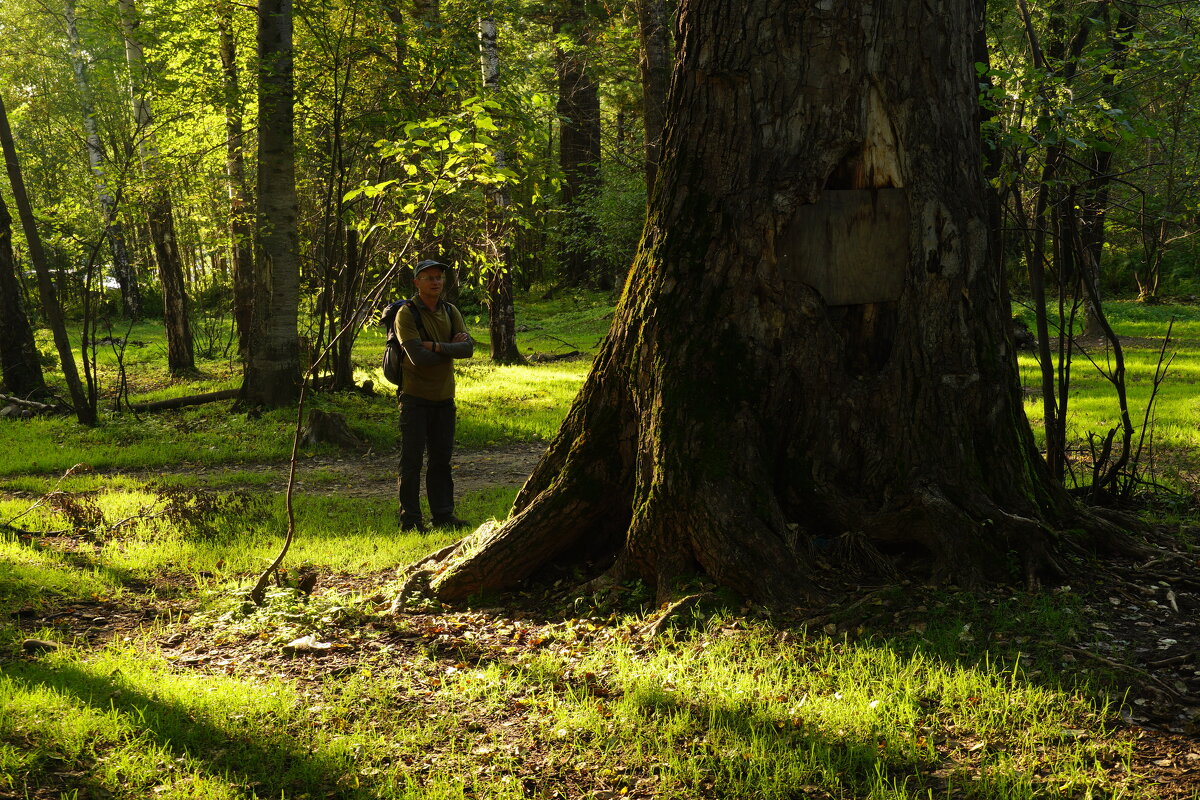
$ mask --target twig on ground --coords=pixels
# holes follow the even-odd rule
[[[556,341],[573,350],[577,350],[580,349],[571,343],[551,334],[540,334],[537,338],[544,338]]]
[[[1091,651],[1062,644],[1057,644],[1059,648],[1068,652],[1089,657],[1115,669],[1134,673],[1148,680],[1153,683],[1169,696],[1177,701],[1182,702],[1189,699],[1187,695],[1183,694],[1148,671],[1114,660]]]

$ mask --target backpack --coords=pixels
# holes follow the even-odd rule
[[[379,324],[385,327],[387,334],[382,360],[382,372],[387,381],[398,387],[397,392],[401,391],[403,376],[403,366],[406,356],[402,346],[395,333],[395,316],[404,306],[409,306],[418,332],[422,340],[430,340],[422,321],[422,316],[416,303],[409,299],[403,299],[391,303],[382,313]],[[448,303],[443,303],[447,308],[451,323],[452,333],[456,316],[454,307]]]

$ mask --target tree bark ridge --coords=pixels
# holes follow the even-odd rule
[[[551,560],[576,556],[584,542],[612,553],[611,578],[641,577],[669,598],[679,578],[698,571],[764,604],[792,605],[815,597],[809,554],[827,540],[859,541],[855,552],[885,554],[903,548],[926,559],[933,577],[971,585],[998,579],[1032,581],[1059,568],[1060,529],[1080,525],[1099,543],[1107,537],[1050,477],[1024,416],[1003,288],[991,262],[975,105],[974,35],[983,18],[981,0],[875,0],[825,7],[774,0],[689,0],[681,6],[677,57],[662,163],[643,238],[605,343],[552,447],[518,497],[511,520],[456,551],[430,589],[447,600],[511,586]]]

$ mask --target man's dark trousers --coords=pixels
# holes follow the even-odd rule
[[[424,454],[428,451],[428,467],[426,473],[426,491],[433,522],[454,517],[453,483],[451,462],[456,420],[455,400],[433,401],[401,394],[400,401],[401,458],[400,463],[399,496],[401,511],[401,524],[418,523],[422,518],[420,503],[420,476]]]

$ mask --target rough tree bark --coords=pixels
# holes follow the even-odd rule
[[[0,386],[8,393],[26,399],[42,399],[48,394],[38,355],[33,333],[25,307],[12,245],[12,219],[5,201],[0,196]]]
[[[642,577],[668,597],[677,578],[701,570],[716,581],[768,604],[789,604],[809,597],[808,552],[821,539],[909,549],[927,555],[934,577],[971,584],[1054,568],[1060,528],[1084,517],[1044,468],[1024,416],[998,275],[988,267],[989,235],[981,176],[972,36],[982,21],[983,0],[867,0],[849,4],[779,0],[683,0],[662,167],[642,243],[605,344],[558,435],[516,500],[510,520],[495,529],[482,528],[429,571],[430,591],[448,601],[514,585],[549,563],[603,558],[609,579]],[[1115,537],[1116,529],[1097,522],[1093,529]]]
[[[299,362],[298,323],[299,257],[298,249],[294,135],[293,33],[292,0],[258,0],[259,94],[258,218],[253,336],[250,345],[239,401],[244,406],[278,407],[295,403],[299,399],[301,367]]]

